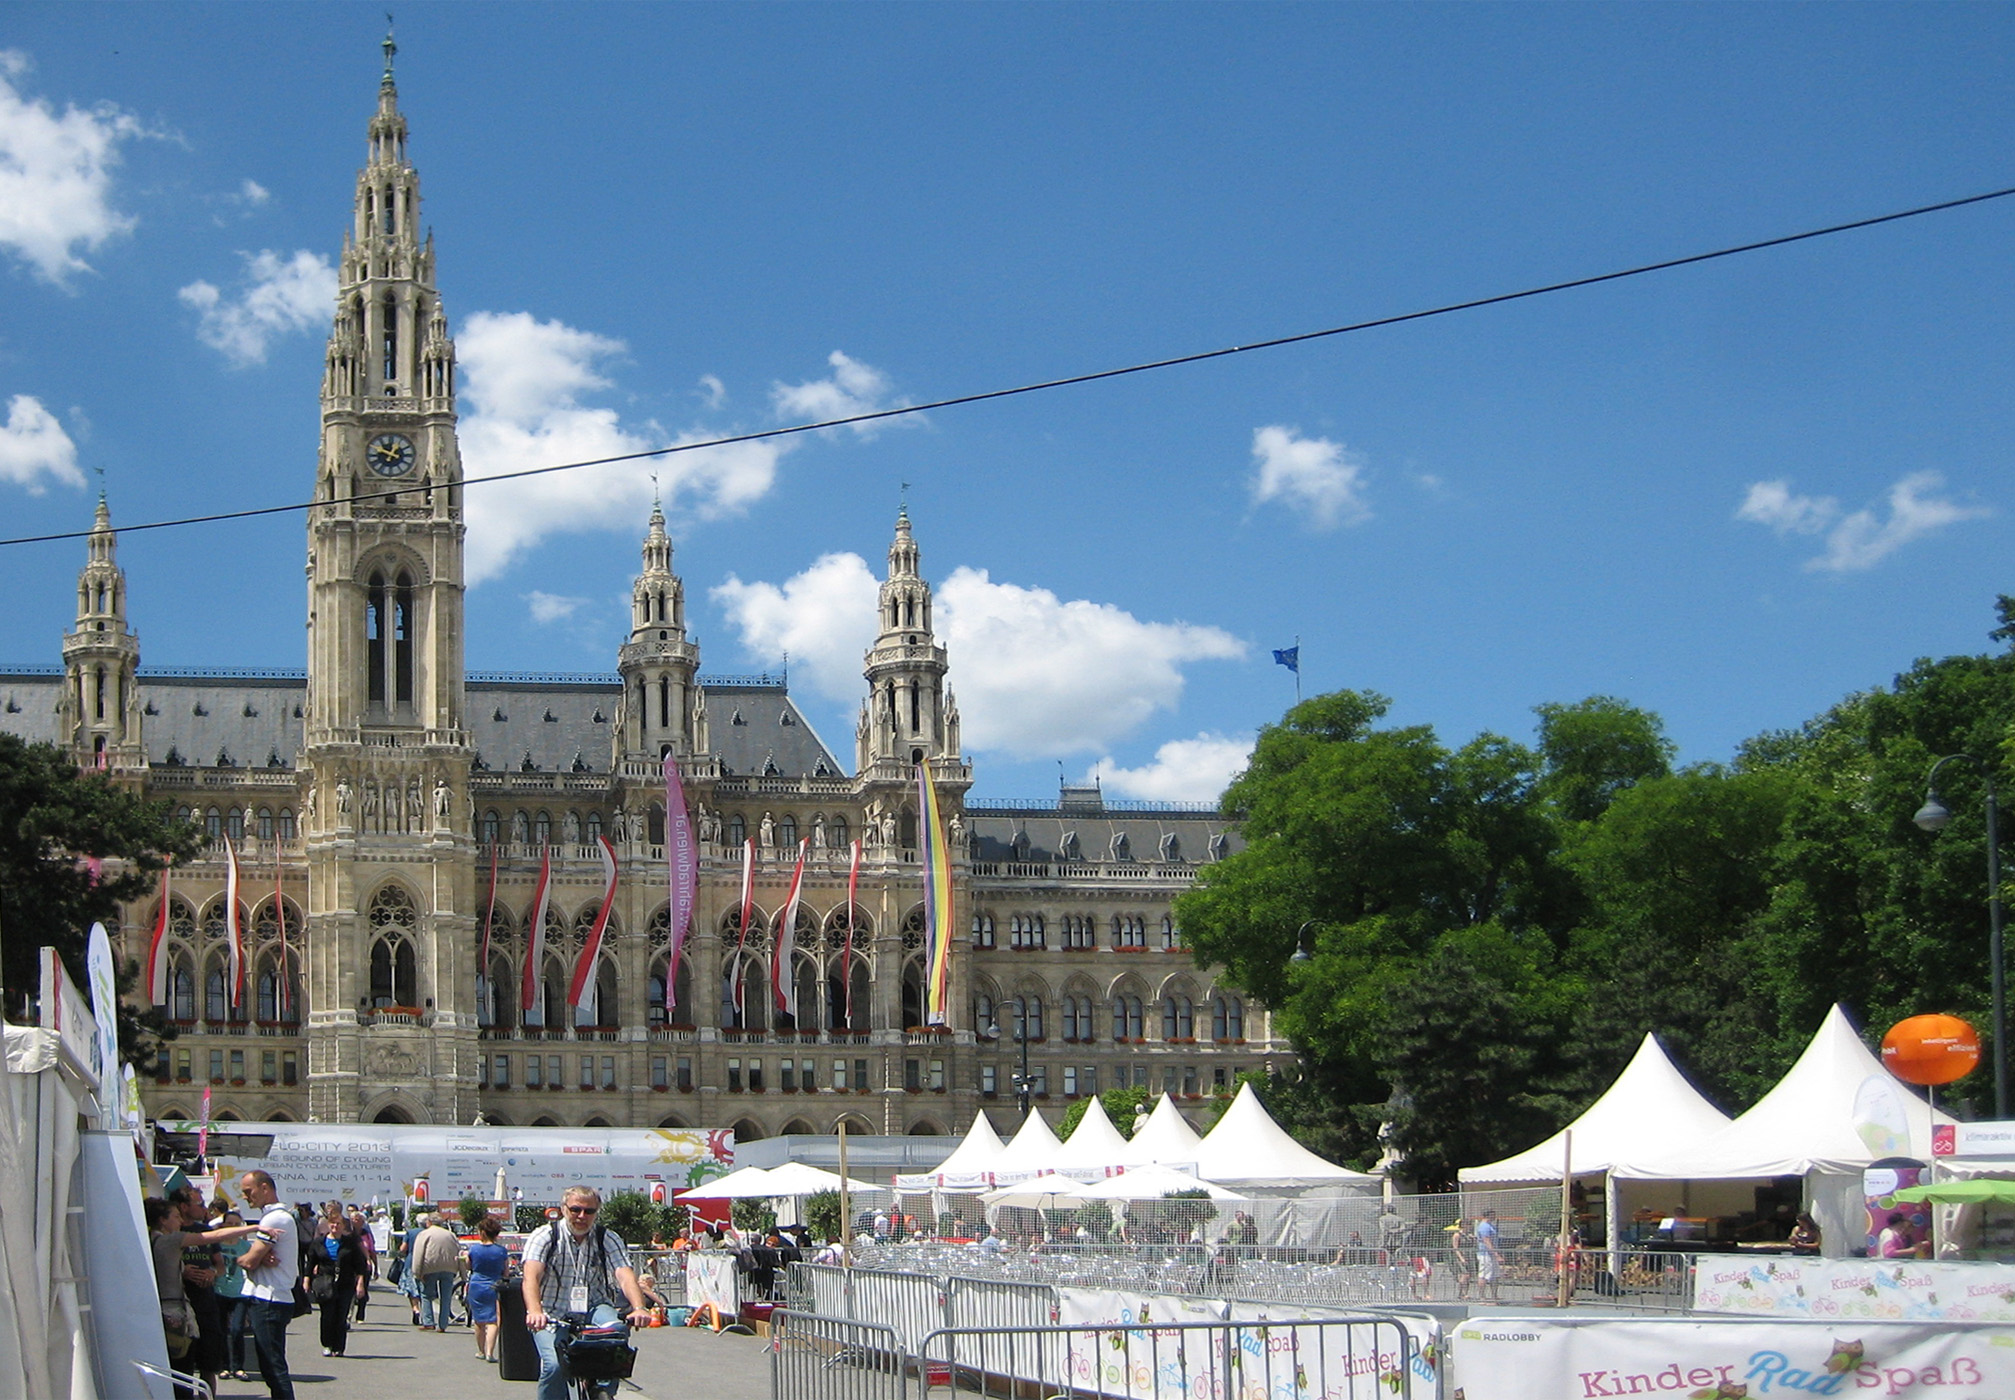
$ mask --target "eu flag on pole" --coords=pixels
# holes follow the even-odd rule
[[[1274,649],[1272,653],[1274,659],[1277,664],[1283,665],[1298,676],[1299,672],[1299,648],[1298,644],[1289,648],[1283,649]]]

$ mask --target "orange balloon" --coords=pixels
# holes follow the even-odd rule
[[[1980,1039],[1973,1026],[1961,1018],[1944,1014],[1923,1014],[1900,1021],[1885,1035],[1881,1049],[1883,1064],[1898,1078],[1915,1085],[1938,1085],[1954,1082],[1971,1072],[1980,1060]]]

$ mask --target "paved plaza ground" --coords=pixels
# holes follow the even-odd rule
[[[442,1335],[410,1326],[407,1305],[396,1292],[381,1285],[374,1289],[365,1324],[353,1328],[344,1358],[322,1357],[316,1317],[297,1319],[289,1330],[288,1351],[299,1400],[534,1400],[536,1384],[502,1381],[497,1366],[477,1359],[471,1331],[459,1328]],[[639,1331],[634,1339],[640,1353],[633,1384],[623,1389],[624,1400],[685,1400],[700,1384],[709,1400],[770,1400],[769,1354],[763,1339],[694,1329],[664,1328]],[[218,1400],[264,1400],[268,1392],[255,1373],[251,1382],[223,1380]]]

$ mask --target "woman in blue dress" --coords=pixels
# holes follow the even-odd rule
[[[506,1271],[509,1259],[508,1249],[497,1242],[502,1226],[496,1217],[488,1216],[476,1228],[482,1242],[471,1245],[467,1252],[469,1271],[466,1287],[466,1295],[478,1355],[485,1361],[495,1362],[499,1330],[497,1291]]]

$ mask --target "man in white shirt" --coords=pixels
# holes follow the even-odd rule
[[[296,1400],[286,1357],[286,1332],[293,1315],[293,1290],[299,1275],[300,1255],[298,1223],[292,1212],[280,1203],[271,1175],[256,1169],[243,1174],[238,1187],[249,1209],[259,1211],[259,1228],[239,1263],[245,1275],[241,1298],[255,1346],[262,1378],[273,1400]]]

